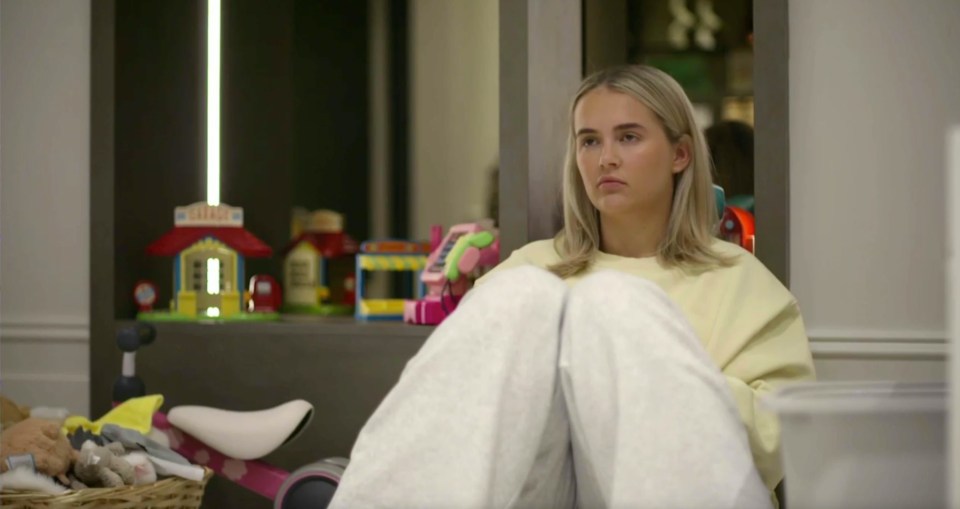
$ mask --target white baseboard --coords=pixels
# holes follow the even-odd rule
[[[904,360],[917,359],[946,361],[948,348],[946,333],[939,331],[898,331],[810,329],[808,333],[812,352],[815,359],[900,359]]]
[[[90,327],[87,320],[75,317],[61,316],[32,316],[28,317],[6,318],[0,320],[0,343],[33,341],[56,342],[89,342]]]
[[[925,382],[946,380],[948,352],[947,336],[945,332],[927,331],[828,330],[811,328],[808,332],[818,378],[825,381],[874,381]]]

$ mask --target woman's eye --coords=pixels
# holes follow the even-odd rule
[[[639,141],[640,138],[635,134],[633,133],[625,133],[621,138],[622,141],[627,142],[634,142]]]
[[[594,146],[597,144],[597,140],[594,138],[584,138],[581,142],[581,146],[584,147],[589,147]]]

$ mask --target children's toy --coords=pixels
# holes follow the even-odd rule
[[[403,320],[407,323],[437,325],[456,308],[460,300],[472,285],[472,275],[478,270],[495,266],[499,261],[499,241],[493,232],[481,223],[468,223],[453,226],[442,240],[438,241],[440,234],[440,226],[433,227],[432,251],[420,278],[427,290],[426,295],[423,299],[405,301]]]
[[[196,406],[172,408],[168,414],[157,412],[153,414],[153,427],[166,435],[173,450],[185,457],[200,461],[219,475],[273,501],[275,509],[324,509],[331,500],[347,463],[344,458],[332,458],[309,464],[291,473],[260,460],[282,445],[291,442],[307,427],[313,416],[313,405],[303,400],[295,400],[270,409],[253,412],[237,412]],[[116,380],[114,386],[114,400],[118,403],[133,398],[142,398],[146,386],[135,374],[134,356],[139,347],[153,341],[155,330],[150,324],[140,323],[117,332],[117,344],[124,353],[123,375]],[[153,458],[154,465],[173,469],[179,466],[173,462]]]
[[[355,306],[356,300],[356,288],[357,286],[355,273],[352,273],[344,278],[344,302],[350,302],[352,306]]]
[[[156,285],[152,282],[147,280],[139,280],[134,288],[134,298],[138,306],[138,310],[141,312],[149,312],[153,310],[153,307],[157,300],[158,293]]]
[[[5,429],[30,417],[30,408],[19,405],[4,396],[0,395],[0,422],[0,429]]]
[[[427,243],[396,240],[387,241],[370,241],[362,243],[357,257],[356,274],[356,318],[364,320],[403,320],[405,299],[375,299],[365,297],[364,277],[366,272],[387,271],[403,271],[417,273],[426,266],[430,247]],[[423,283],[417,284],[414,276],[412,280],[414,294],[419,298],[424,295]]]
[[[752,195],[747,195],[743,194],[729,197],[726,201],[727,205],[731,206],[735,206],[745,210],[752,214],[755,214],[755,197]]]
[[[718,236],[722,239],[740,246],[750,252],[755,254],[755,230],[753,214],[745,208],[737,205],[737,203],[743,203],[742,197],[735,197],[730,200],[726,199],[725,192],[723,188],[715,184],[714,189],[716,206],[720,220]],[[751,199],[748,203],[752,207],[752,197],[747,197]]]
[[[295,215],[293,232],[295,236],[284,250],[284,312],[306,314],[329,315],[348,315],[354,312],[355,297],[352,290],[355,259],[358,248],[357,242],[343,231],[344,220],[341,214],[327,210],[319,210],[311,213],[301,212]]]
[[[144,453],[140,452],[131,452],[121,457],[121,459],[127,462],[133,467],[134,477],[133,485],[141,485],[156,482],[157,478],[157,474],[156,470],[148,456]]]
[[[61,508],[140,507],[175,507],[181,509],[195,509],[200,506],[205,485],[213,471],[194,465],[201,473],[197,479],[170,477],[157,481],[156,477],[157,469],[143,460],[144,453],[135,450],[128,455],[120,443],[102,447],[89,440],[79,453],[74,449],[59,422],[32,417],[5,430],[0,439],[0,469],[13,468],[0,475],[2,507],[16,508],[54,507]],[[89,433],[78,429],[76,435]],[[96,487],[91,488],[79,478]],[[92,441],[101,438],[91,435]]]
[[[161,460],[186,466],[191,464],[186,458],[170,449],[168,437],[162,433],[155,433],[152,429],[148,436],[131,429],[112,424],[106,424],[101,431],[101,437],[107,441],[120,443],[128,450],[142,452],[152,460]]]
[[[244,262],[246,257],[269,257],[272,250],[255,236],[243,228],[243,209],[226,205],[209,205],[203,202],[175,208],[175,227],[147,247],[147,254],[159,256],[170,256],[174,258],[172,309],[168,312],[141,312],[137,318],[155,321],[190,321],[198,319],[237,320],[276,320],[278,316],[265,313],[245,313],[241,305],[242,292],[244,287]]]
[[[715,204],[717,212],[718,217],[722,217],[726,206],[726,197],[725,190],[721,186],[714,184],[713,188],[715,199]]]
[[[37,418],[28,418],[4,430],[0,437],[0,473],[22,464],[32,467],[36,472],[52,477],[59,477],[65,482],[65,477],[77,455],[67,439],[60,431],[60,425],[55,422]]]
[[[110,443],[104,446],[99,446],[91,441],[87,441],[82,446],[79,457],[74,465],[73,472],[79,481],[90,487],[117,487],[135,484],[135,474],[133,466],[121,457],[126,453],[123,445],[118,443]]]
[[[37,472],[26,466],[21,466],[0,474],[0,487],[2,487],[4,492],[1,496],[4,501],[4,506],[16,503],[10,499],[18,495],[9,495],[9,490],[13,490],[17,492],[25,492],[29,493],[34,492],[44,495],[51,495],[55,496],[65,493],[67,489],[46,475]]]
[[[271,313],[279,312],[282,305],[282,292],[280,286],[274,278],[268,275],[258,274],[250,278],[249,289],[248,309],[250,312]]]
[[[98,419],[94,421],[78,415],[70,416],[63,424],[64,431],[69,434],[79,429],[85,430],[98,435],[106,425],[115,424],[142,433],[149,433],[153,414],[163,405],[163,395],[156,394],[126,399],[121,403],[117,404],[109,411]],[[125,354],[124,367],[133,362]]]
[[[726,206],[720,225],[720,237],[729,242],[739,245],[751,253],[755,253],[755,229],[754,218],[752,214],[744,209],[734,206]]]

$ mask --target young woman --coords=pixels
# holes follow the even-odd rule
[[[530,243],[482,278],[456,311],[430,337],[361,432],[331,508],[441,508],[574,507],[733,508],[771,507],[771,491],[782,478],[778,457],[779,432],[774,417],[759,405],[759,396],[787,382],[813,378],[812,359],[797,304],[791,294],[749,253],[713,237],[716,218],[707,148],[682,87],[661,71],[639,65],[604,70],[586,79],[572,101],[570,136],[564,174],[564,228],[555,239]]]

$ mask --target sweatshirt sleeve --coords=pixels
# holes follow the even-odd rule
[[[780,428],[776,415],[761,406],[760,400],[762,396],[786,384],[815,378],[812,356],[799,308],[792,295],[758,262],[754,262],[758,267],[745,271],[731,287],[719,313],[713,337],[714,347],[722,353],[721,370],[725,375],[746,428],[755,463],[766,486],[772,490],[784,478],[780,460]]]
[[[511,255],[475,281],[474,287],[480,286],[489,280],[494,275],[510,268],[531,264],[531,262],[521,248],[512,252]]]
[[[552,240],[546,241],[537,241],[533,242],[513,251],[510,256],[475,281],[474,286],[478,286],[488,281],[494,275],[508,269],[528,265],[544,268],[560,260],[553,247]]]

